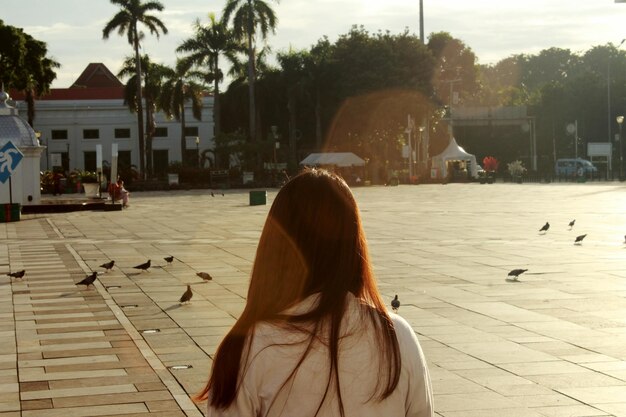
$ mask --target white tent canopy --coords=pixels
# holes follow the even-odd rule
[[[365,165],[365,161],[353,153],[349,152],[338,152],[336,153],[313,153],[309,155],[303,160],[300,163],[300,165],[312,166],[323,165],[331,165],[339,167],[361,166]]]
[[[454,138],[451,138],[450,143],[443,152],[438,155],[432,157],[432,168],[438,169],[438,176],[441,178],[446,178],[447,174],[447,161],[469,161],[468,165],[470,174],[473,177],[477,177],[477,164],[475,156],[466,152],[463,148],[459,146]]]

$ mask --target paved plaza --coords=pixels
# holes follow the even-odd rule
[[[359,203],[379,284],[388,304],[396,293],[403,304],[398,312],[412,324],[424,349],[433,381],[436,415],[446,417],[547,417],[626,416],[626,184],[616,182],[587,184],[462,184],[356,188],[354,192]],[[27,269],[23,280],[0,276],[0,417],[159,416],[203,416],[205,405],[196,406],[189,399],[206,381],[215,349],[244,306],[248,278],[261,228],[276,191],[269,191],[267,206],[249,206],[248,191],[228,190],[225,196],[199,191],[132,193],[130,207],[122,212],[84,212],[24,216],[21,222],[0,225],[0,271]],[[74,285],[93,269],[101,272],[94,288]],[[177,303],[189,283],[194,294],[190,305]],[[528,268],[518,281],[507,279],[507,273],[514,268]],[[131,268],[150,259],[153,266],[147,273]],[[107,274],[98,265],[114,259],[116,266]],[[195,274],[208,271],[214,279],[206,283]],[[576,235],[588,234],[582,244],[573,244]],[[552,227],[544,234],[538,231],[547,221]],[[170,266],[162,259],[170,254],[176,258]],[[572,231],[567,223],[576,218]]]

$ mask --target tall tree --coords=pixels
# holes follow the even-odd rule
[[[154,116],[156,111],[160,109],[159,104],[159,100],[163,83],[166,75],[169,69],[164,65],[151,62],[149,55],[142,55],[143,89],[143,95],[146,106],[145,132],[146,138],[145,146],[146,150],[146,170],[149,177],[153,174],[152,155],[152,142],[154,135],[156,125]],[[137,111],[137,90],[136,86],[137,80],[135,69],[136,69],[135,61],[134,57],[129,57],[125,60],[122,68],[117,75],[122,78],[129,77],[126,83],[124,93],[124,101],[131,112]]]
[[[16,70],[23,66],[24,58],[26,54],[26,41],[21,30],[12,26],[6,25],[0,18],[0,92],[11,85],[14,79]]]
[[[182,163],[186,162],[186,140],[185,129],[186,125],[185,110],[185,105],[187,101],[191,101],[191,106],[193,117],[197,120],[201,120],[202,102],[202,97],[204,93],[203,87],[197,83],[191,80],[189,75],[190,69],[189,63],[179,59],[175,69],[169,68],[166,73],[166,78],[162,86],[160,97],[160,107],[169,118],[173,117],[181,123],[181,135],[180,139],[181,155]]]
[[[0,19],[0,87],[14,88],[24,93],[27,106],[27,115],[28,123],[33,126],[35,115],[35,98],[48,93],[52,82],[56,79],[55,69],[60,67],[59,63],[47,56],[47,46],[45,42],[40,41],[25,33],[22,29],[4,25]]]
[[[291,167],[297,166],[296,141],[296,132],[297,128],[296,121],[296,110],[298,94],[302,88],[305,75],[304,65],[308,55],[307,51],[297,51],[291,50],[285,53],[279,53],[277,57],[279,63],[281,67],[287,90],[287,107],[289,115],[289,160]]]
[[[266,1],[262,0],[227,0],[223,13],[224,21],[229,22],[232,16],[233,32],[240,39],[246,39],[248,54],[248,73],[249,95],[249,136],[252,141],[257,137],[256,127],[255,87],[255,59],[256,39],[258,34],[264,41],[270,31],[274,34],[277,23],[277,17],[274,11]]]
[[[132,45],[135,55],[136,73],[137,81],[136,85],[137,91],[137,97],[142,97],[142,70],[139,50],[140,46],[140,42],[144,35],[137,27],[140,23],[147,27],[152,35],[156,35],[159,39],[160,33],[167,34],[168,30],[161,20],[147,13],[154,11],[161,11],[165,8],[159,1],[153,0],[146,1],[145,3],[140,0],[110,0],[112,4],[119,6],[121,10],[103,27],[103,39],[108,39],[112,31],[116,29],[120,36],[126,34],[129,44]],[[138,127],[138,134],[140,157],[140,171],[145,177],[145,156],[143,118],[143,104],[141,98],[137,103]]]
[[[177,48],[177,52],[185,52],[189,54],[184,58],[190,63],[200,67],[205,66],[209,69],[204,81],[213,83],[214,104],[213,108],[214,130],[214,136],[218,136],[221,132],[220,94],[219,85],[222,80],[224,75],[220,67],[219,62],[220,55],[224,55],[232,64],[236,59],[236,53],[245,51],[245,48],[241,42],[236,39],[232,30],[229,29],[223,20],[217,20],[215,13],[209,13],[209,23],[204,27],[198,19],[195,24],[195,36],[186,40]]]

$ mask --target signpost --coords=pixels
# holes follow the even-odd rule
[[[0,182],[5,183],[8,179],[9,183],[9,205],[3,206],[6,213],[3,220],[10,221],[19,220],[19,204],[16,204],[17,210],[16,208],[17,214],[14,220],[13,217],[14,207],[12,199],[12,175],[15,170],[23,158],[23,155],[11,141],[8,141],[0,150]]]
[[[13,204],[12,197],[12,184],[11,177],[13,172],[17,167],[23,158],[23,155],[11,141],[8,141],[0,150],[0,182],[5,183],[9,179],[9,190],[10,204]]]

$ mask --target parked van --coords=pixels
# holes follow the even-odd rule
[[[555,166],[555,172],[557,176],[573,177],[574,176],[586,176],[597,173],[597,169],[590,161],[579,158],[575,159],[571,158],[572,159],[557,159]]]

